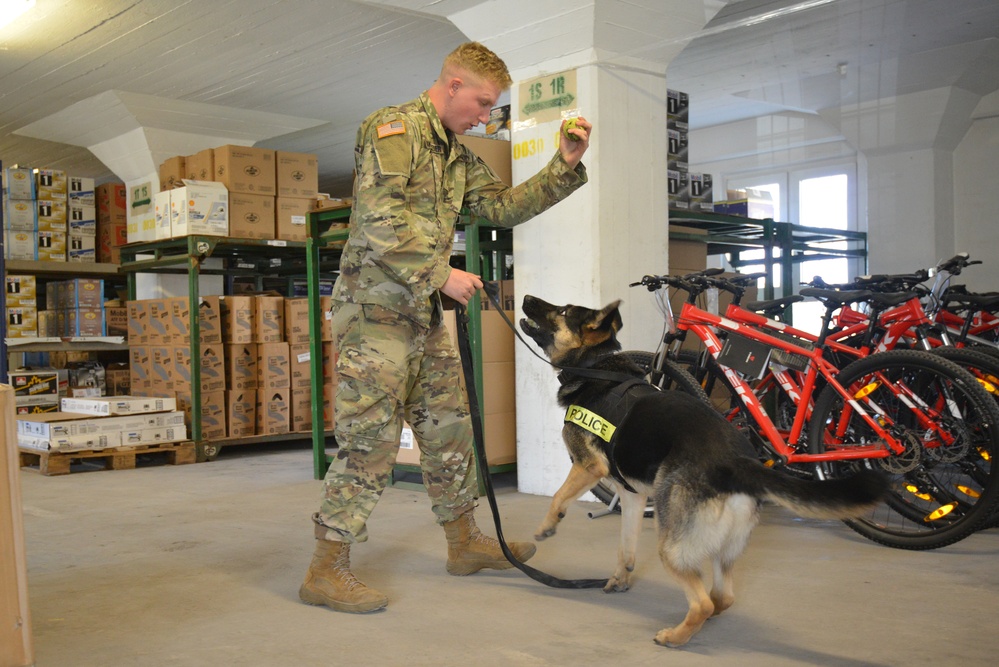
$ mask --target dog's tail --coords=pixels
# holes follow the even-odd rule
[[[744,493],[758,499],[766,499],[785,507],[801,517],[827,519],[843,519],[857,517],[875,508],[882,500],[888,488],[888,480],[882,473],[863,468],[850,477],[830,480],[806,480],[766,468],[754,461],[743,459],[744,465],[725,466],[717,469],[713,485],[733,493]]]

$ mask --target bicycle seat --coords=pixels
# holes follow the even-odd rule
[[[803,301],[804,297],[800,295],[790,295],[776,299],[754,301],[742,304],[743,308],[755,312],[771,317],[782,314],[791,304]]]
[[[827,305],[843,305],[849,303],[867,301],[873,293],[868,290],[854,290],[844,291],[806,287],[801,289],[799,293],[803,296],[810,297],[820,300],[827,303]]]
[[[992,310],[999,307],[999,294],[993,293],[976,294],[970,293],[956,293],[948,291],[943,297],[944,302],[948,305],[955,304],[964,308],[972,308],[980,310]]]

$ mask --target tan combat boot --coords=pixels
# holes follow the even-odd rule
[[[303,602],[313,605],[324,605],[334,610],[350,613],[365,613],[375,611],[386,607],[388,600],[385,595],[359,581],[350,571],[349,552],[350,544],[345,542],[331,541],[319,539],[304,582],[299,591],[299,597]]]
[[[472,512],[468,511],[457,519],[443,524],[448,544],[448,560],[446,569],[449,574],[459,576],[469,575],[482,569],[509,569],[513,565],[505,558],[499,543],[496,539],[483,535],[476,526]],[[520,562],[525,562],[537,552],[534,544],[522,542],[511,542],[507,544],[511,551]]]

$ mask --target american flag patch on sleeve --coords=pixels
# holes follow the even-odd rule
[[[400,134],[405,134],[405,127],[403,121],[397,120],[378,126],[377,129],[377,134],[378,138],[383,138],[389,136]]]

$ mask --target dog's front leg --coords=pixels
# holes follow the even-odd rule
[[[565,515],[569,505],[595,486],[603,476],[574,462],[565,481],[554,496],[544,520],[534,535],[536,540],[541,541],[555,534],[558,524]]]
[[[647,504],[647,496],[619,489],[621,510],[621,534],[618,555],[618,561],[616,570],[604,588],[604,592],[621,592],[629,590],[633,575],[638,538]]]

